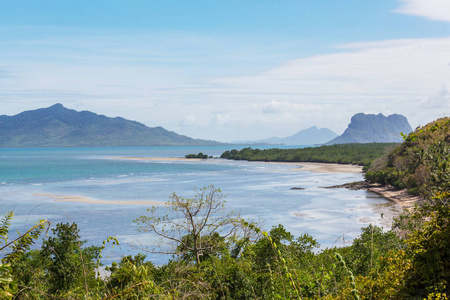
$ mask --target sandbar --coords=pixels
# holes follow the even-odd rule
[[[134,200],[130,201],[101,200],[94,199],[83,196],[71,195],[60,195],[45,193],[34,193],[33,196],[41,196],[46,197],[52,199],[56,202],[75,202],[93,204],[121,205],[150,205],[154,206],[156,205],[160,206],[161,205],[165,205],[165,203],[157,201]]]
[[[256,163],[279,164],[286,164],[291,165],[297,167],[291,170],[298,171],[307,171],[317,173],[362,173],[362,166],[347,164],[326,163],[304,162],[275,162],[253,161],[247,161],[250,163]],[[171,161],[198,161],[219,160],[223,160],[218,158],[210,159],[195,159],[197,158],[190,159],[179,157],[111,157],[108,159],[118,159],[141,160],[148,160]]]

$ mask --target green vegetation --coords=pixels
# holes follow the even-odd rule
[[[296,238],[281,225],[273,227],[269,232],[263,231],[255,224],[244,221],[233,214],[223,214],[224,204],[220,191],[211,187],[203,189],[192,200],[173,195],[168,204],[174,212],[179,212],[178,216],[154,218],[153,211],[137,220],[143,230],[157,233],[165,241],[172,242],[172,260],[161,266],[156,266],[145,260],[145,255],[127,256],[107,267],[108,275],[103,278],[96,276],[98,261],[107,241],[116,240],[111,238],[104,242],[102,247],[83,247],[75,224],[57,224],[52,236],[44,240],[41,249],[19,251],[13,247],[0,266],[0,299],[278,299],[446,299],[450,291],[448,283],[450,276],[450,212],[449,207],[450,193],[436,193],[431,205],[420,208],[403,216],[413,221],[416,229],[411,230],[410,224],[398,221],[392,230],[385,232],[379,227],[370,226],[363,228],[360,237],[354,240],[351,246],[313,251],[319,246],[312,236],[304,234]],[[12,215],[7,215],[1,224],[2,242],[7,239],[8,221]]]
[[[369,166],[373,160],[382,156],[387,150],[395,145],[394,143],[370,143],[368,144],[339,144],[328,146],[313,147],[293,149],[277,149],[279,148],[261,150],[259,149],[245,148],[239,151],[234,149],[223,153],[220,158],[239,160],[258,161],[291,162],[315,162],[326,163],[355,164],[365,166]]]
[[[389,184],[399,189],[407,188],[411,193],[418,194],[428,193],[432,195],[436,192],[448,191],[450,187],[450,118],[442,118],[415,130],[415,131],[404,137],[405,141],[391,152],[375,161],[368,170],[365,176],[368,182],[385,184]]]
[[[50,237],[44,240],[40,249],[30,250],[32,244],[44,230],[48,222],[43,220],[14,240],[8,241],[11,213],[6,214],[0,222],[0,251],[6,251],[0,265],[0,299],[448,299],[450,292],[450,193],[448,182],[448,119],[443,119],[424,127],[409,135],[401,146],[395,149],[382,160],[412,164],[415,160],[408,160],[406,152],[416,158],[417,153],[424,153],[424,157],[416,167],[429,171],[421,186],[426,202],[407,211],[394,221],[392,230],[386,231],[374,226],[365,227],[350,246],[317,250],[317,241],[307,233],[296,238],[280,224],[267,231],[261,230],[257,224],[243,220],[238,215],[225,211],[225,202],[220,191],[211,186],[200,190],[194,198],[184,198],[174,194],[166,204],[172,214],[158,218],[155,208],[136,220],[142,230],[156,234],[164,244],[157,244],[147,251],[169,253],[172,259],[159,267],[145,260],[145,255],[127,256],[107,267],[108,275],[102,278],[96,274],[101,256],[107,242],[119,243],[114,237],[104,241],[101,247],[85,247],[79,236],[76,224],[57,224]],[[388,164],[371,166],[378,172],[391,171],[392,167]]]
[[[206,154],[204,154],[200,152],[201,153],[195,154],[189,154],[185,155],[185,158],[190,159],[207,159],[210,157]]]

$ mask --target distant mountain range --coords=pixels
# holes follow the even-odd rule
[[[328,141],[338,136],[338,135],[329,129],[325,128],[320,129],[316,126],[312,126],[312,127],[302,130],[293,135],[284,138],[276,137],[272,137],[255,141],[238,142],[244,144],[273,144],[295,145],[308,145],[323,144]]]
[[[172,132],[160,127],[150,128],[140,123],[119,117],[113,118],[87,111],[78,111],[66,108],[60,104],[56,104],[50,107],[23,112],[13,116],[0,115],[0,147],[6,148],[19,147],[77,147],[152,146],[183,145],[217,145],[221,143],[215,141],[195,139]]]
[[[394,114],[386,117],[382,114],[375,115],[371,114],[358,113],[351,118],[351,122],[343,134],[326,143],[328,145],[350,143],[369,143],[380,142],[378,143],[387,142],[402,142],[403,140],[400,133],[409,134],[412,130],[412,129],[406,117],[398,114]]]
[[[167,130],[161,127],[148,127],[140,123],[119,117],[112,118],[87,111],[78,111],[66,108],[61,104],[56,104],[50,107],[23,112],[13,116],[0,115],[0,148],[38,147],[90,147],[143,146],[219,145],[223,143],[209,140],[194,139]],[[394,114],[389,116],[358,113],[352,117],[350,123],[344,133],[340,136],[329,129],[314,126],[300,131],[293,135],[284,138],[274,137],[253,141],[235,142],[241,144],[272,144],[301,145],[357,143],[390,142],[402,142],[401,132],[407,134],[413,131],[405,116]]]

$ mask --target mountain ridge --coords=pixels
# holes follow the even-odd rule
[[[280,137],[271,137],[254,141],[236,142],[242,144],[271,144],[278,145],[282,144],[287,145],[314,145],[323,144],[338,136],[338,135],[331,130],[327,128],[320,128],[320,129],[316,126],[311,126],[311,127],[301,130],[294,134],[290,136],[282,138]]]
[[[13,116],[0,115],[0,147],[6,148],[21,147],[100,147],[135,146],[216,145],[222,144],[215,141],[196,139],[177,134],[162,127],[149,127],[139,122],[117,117],[113,118],[87,111],[78,111],[66,108],[62,104],[58,103],[49,107],[26,111]]]

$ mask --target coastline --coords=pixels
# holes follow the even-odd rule
[[[293,163],[289,162],[286,164],[290,164],[295,165],[300,167],[293,169],[293,171],[307,171],[317,173],[362,173],[362,166],[347,164],[326,163],[306,162],[297,162]]]
[[[326,163],[306,162],[276,162],[254,161],[248,161],[246,162],[253,163],[280,164],[296,166],[291,171],[307,171],[317,173],[362,173],[362,166],[347,164]],[[218,160],[218,158],[210,159],[187,158],[179,157],[110,157],[106,159],[115,159],[138,160],[147,160],[170,161],[193,161],[197,162],[199,161]]]
[[[392,187],[388,186],[383,186],[376,184],[370,184],[363,181],[360,182],[348,183],[336,186],[322,187],[323,188],[346,188],[354,190],[366,190],[377,194],[397,204],[403,208],[409,209],[424,199],[419,196],[411,195],[405,190],[396,190]],[[306,162],[275,162],[253,161],[246,161],[250,163],[280,164],[293,166],[292,171],[297,171],[332,174],[339,173],[362,173],[362,166],[347,164],[326,163]],[[129,201],[118,201],[91,199],[87,197],[74,195],[61,195],[36,193],[35,196],[45,196],[57,202],[74,202],[94,204],[125,205],[164,205],[164,203],[156,201],[135,200]],[[171,161],[191,161],[195,162],[213,160],[217,160],[221,158],[207,159],[177,157],[108,157],[104,159],[135,160]]]
[[[362,181],[360,182],[354,182],[336,186],[324,187],[325,188],[346,188],[352,190],[366,190],[377,194],[385,198],[394,202],[399,205],[403,208],[407,209],[411,209],[415,204],[418,204],[424,200],[421,196],[408,194],[407,189],[398,190],[391,186],[383,186],[380,184],[372,184]]]
[[[411,209],[416,204],[421,203],[424,199],[417,195],[412,195],[407,192],[407,189],[400,190],[396,190],[396,189],[390,186],[371,186],[367,190],[378,194],[392,201],[393,201],[401,206],[406,209]]]

